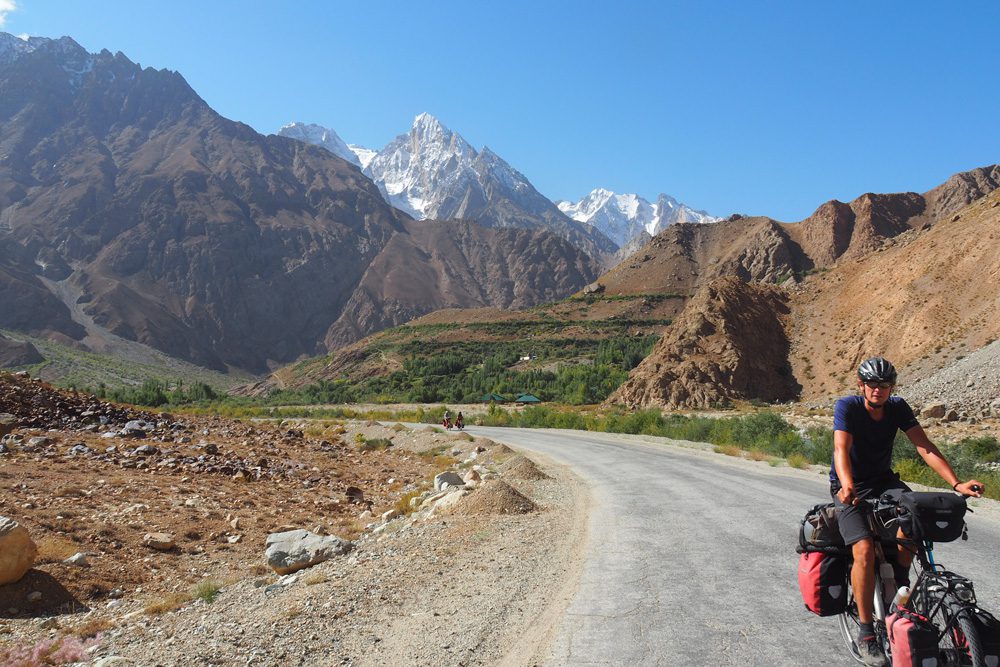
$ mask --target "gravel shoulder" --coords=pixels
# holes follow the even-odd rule
[[[139,564],[157,574],[129,587],[122,598],[93,600],[81,609],[31,613],[21,598],[31,591],[8,587],[4,608],[19,606],[21,611],[0,618],[0,649],[33,644],[88,628],[101,633],[101,641],[82,664],[117,665],[526,665],[538,663],[575,590],[583,565],[589,498],[587,486],[566,466],[534,453],[527,462],[512,449],[487,439],[421,425],[387,427],[373,422],[349,422],[334,427],[341,442],[394,442],[389,451],[358,454],[350,480],[368,489],[403,471],[397,461],[407,462],[410,484],[402,488],[390,478],[386,487],[432,494],[421,509],[397,518],[380,518],[388,499],[343,514],[346,523],[358,527],[352,552],[282,577],[265,566],[263,538],[269,525],[310,528],[322,521],[309,515],[315,489],[301,486],[287,497],[262,495],[266,482],[227,488],[226,506],[242,488],[246,497],[266,501],[271,519],[230,549],[191,551],[196,561],[148,551]],[[450,469],[461,474],[481,470],[482,481],[448,495],[457,502],[438,508],[428,479],[418,482],[417,461],[427,475]],[[523,513],[489,500],[490,484],[501,484],[528,499],[535,509]],[[56,561],[43,565],[42,575],[56,580],[75,573],[72,567]],[[201,582],[216,590],[212,600],[182,594]],[[168,499],[174,492],[167,488],[142,495],[151,506],[157,496]],[[31,521],[31,511],[21,507],[18,516],[37,532],[44,524]],[[82,519],[92,496],[76,498],[76,513]],[[158,512],[162,524],[172,513],[169,501]],[[316,429],[305,422],[283,425],[281,429]],[[112,553],[92,557],[99,567]]]

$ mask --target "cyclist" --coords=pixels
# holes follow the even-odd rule
[[[857,372],[859,395],[845,397],[836,401],[834,419],[834,451],[830,474],[831,494],[840,513],[839,525],[845,544],[851,548],[853,556],[851,579],[861,627],[858,646],[865,664],[880,667],[886,664],[886,658],[876,639],[873,626],[874,554],[873,538],[859,504],[859,495],[878,496],[891,489],[910,490],[891,469],[892,449],[897,430],[903,431],[916,448],[922,459],[957,492],[967,496],[981,497],[983,486],[978,480],[961,481],[937,447],[929,440],[910,407],[902,398],[891,396],[896,383],[897,371],[889,361],[880,356],[863,361]],[[897,555],[896,577],[898,582],[907,583],[912,553],[901,546]]]

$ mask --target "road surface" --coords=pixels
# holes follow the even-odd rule
[[[573,431],[469,427],[469,431],[566,464],[587,482],[593,495],[583,575],[552,640],[546,665],[600,666],[615,665],[855,665],[844,649],[835,618],[818,618],[804,609],[797,585],[797,526],[807,508],[829,499],[826,475],[729,457],[666,439]],[[1000,612],[1000,509],[993,501],[974,501],[977,512],[968,517],[970,540],[937,546],[937,561],[973,579],[982,606]]]

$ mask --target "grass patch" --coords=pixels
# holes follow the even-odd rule
[[[60,562],[74,555],[81,550],[80,545],[58,536],[45,536],[35,540],[38,551],[38,561],[51,563]]]
[[[114,624],[109,619],[91,619],[75,626],[71,629],[71,633],[75,636],[81,639],[85,639],[98,637],[102,633],[113,628]]]
[[[414,498],[418,497],[422,494],[422,490],[416,490],[407,493],[397,499],[394,505],[394,509],[406,516],[410,514],[416,510],[416,507],[410,505],[410,501]]]
[[[363,452],[376,451],[383,451],[393,446],[392,440],[385,438],[380,438],[364,439],[362,436],[362,440],[358,445],[358,450]]]
[[[323,572],[311,572],[302,578],[301,581],[306,585],[310,586],[324,583],[329,580]]]
[[[733,445],[718,445],[713,448],[713,452],[729,456],[742,458],[743,452],[740,448]]]
[[[747,458],[753,461],[763,461],[767,460],[772,457],[768,454],[759,449],[754,448],[750,450],[747,454]]]
[[[213,602],[221,590],[222,586],[220,582],[213,580],[205,580],[196,585],[192,590],[192,594],[193,598],[199,599],[207,603]]]
[[[161,615],[178,609],[190,602],[193,598],[190,593],[178,592],[172,592],[157,600],[149,604],[144,608],[144,612],[148,615]]]

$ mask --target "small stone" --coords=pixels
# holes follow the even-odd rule
[[[27,595],[27,600],[30,602],[37,602],[41,600],[43,596],[42,592],[37,591],[33,591]]]
[[[86,554],[82,552],[77,552],[77,553],[64,560],[63,563],[76,566],[85,567],[89,565]]]

